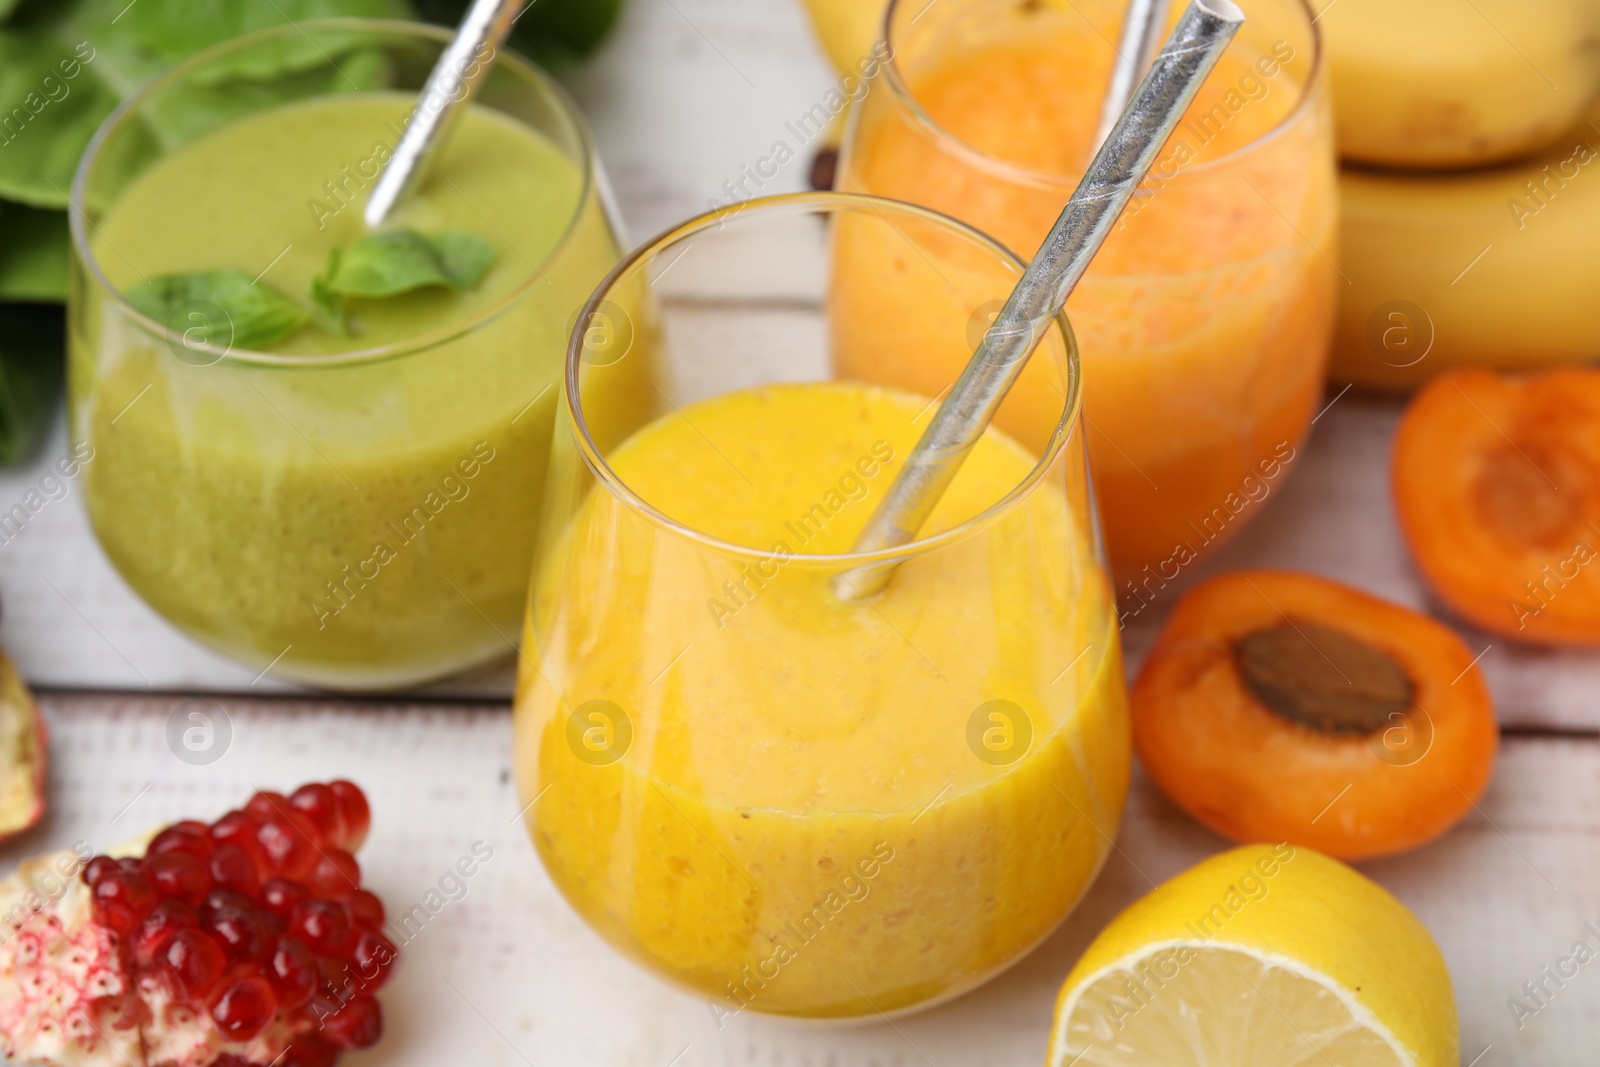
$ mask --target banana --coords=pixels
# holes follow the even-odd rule
[[[1341,270],[1349,283],[1342,292],[1330,379],[1385,390],[1408,390],[1443,369],[1468,365],[1514,370],[1600,358],[1600,318],[1593,309],[1600,286],[1600,112],[1594,120],[1570,132],[1533,160],[1498,168],[1450,175],[1405,175],[1345,169],[1341,177]]]
[[[842,73],[850,73],[861,58],[867,55],[882,34],[887,0],[804,0],[818,37],[833,64]]]
[[[1439,169],[1482,166],[1517,158],[1539,149],[1581,117],[1600,90],[1600,4],[1586,0],[1319,0],[1331,71],[1341,153],[1348,160],[1387,167]]]

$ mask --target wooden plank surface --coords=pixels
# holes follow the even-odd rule
[[[392,1030],[382,1050],[349,1063],[677,1067],[1017,1067],[1039,1064],[1054,991],[1080,949],[1111,914],[1157,882],[1222,846],[1138,779],[1114,857],[1087,900],[1060,932],[1010,972],[964,999],[890,1026],[808,1027],[744,1016],[719,1029],[703,1003],[667,988],[605,948],[554,892],[515,817],[520,806],[509,778],[509,717],[500,703],[392,704],[192,694],[267,692],[279,684],[200,650],[152,614],[110,571],[87,529],[75,486],[0,549],[1,639],[36,684],[60,690],[43,701],[53,735],[52,814],[41,828],[0,850],[0,868],[30,853],[81,839],[102,847],[174,817],[220,813],[251,789],[344,773],[370,786],[377,820],[362,862],[391,907],[407,910],[479,839],[495,848],[495,859],[406,949],[406,963],[386,999]],[[1412,855],[1366,867],[1420,914],[1440,940],[1455,979],[1462,1016],[1464,1065],[1593,1065],[1600,1042],[1600,972],[1588,966],[1519,1032],[1505,1003],[1583,936],[1583,922],[1600,920],[1600,656],[1516,649],[1468,631],[1490,677],[1508,737],[1498,775],[1480,810],[1444,839]],[[783,123],[821,99],[834,77],[812,46],[797,0],[634,0],[618,37],[571,85],[592,121],[629,229],[639,239],[696,212],[786,135]],[[1386,461],[1397,405],[1348,394],[1319,419],[1303,465],[1235,544],[1173,586],[1128,629],[1129,662],[1136,662],[1183,585],[1217,569],[1266,564],[1315,570],[1418,608],[1430,604],[1401,545],[1387,496]],[[189,699],[226,713],[233,735],[226,756],[204,768],[178,761],[165,742],[169,718]],[[504,667],[435,691],[497,699],[510,690]],[[38,482],[42,466],[0,474],[0,507],[8,507]],[[798,156],[762,192],[802,188],[809,147]],[[60,426],[40,465],[66,450]]]
[[[1081,948],[1115,912],[1159,882],[1224,846],[1137,778],[1117,848],[1087,899],[1059,931],[1009,973],[954,1003],[886,1025],[808,1026],[745,1015],[718,1026],[704,1002],[671,989],[625,961],[590,932],[545,877],[517,817],[521,805],[509,776],[510,714],[498,707],[224,699],[199,706],[228,725],[231,741],[216,763],[197,767],[176,759],[166,743],[169,719],[196,698],[61,694],[42,702],[54,736],[50,815],[42,827],[0,850],[0,867],[31,853],[80,841],[101,848],[182,816],[217,814],[242,802],[252,787],[288,787],[303,780],[348,775],[368,786],[375,814],[372,836],[360,856],[365,872],[393,912],[409,910],[476,841],[488,842],[495,856],[404,950],[404,963],[384,1000],[393,1028],[380,1053],[349,1061],[403,1067],[548,1065],[552,1067],[892,1067],[1034,1067],[1041,1062],[1053,997]],[[1462,1022],[1464,1065],[1492,1046],[1476,1066],[1592,1067],[1600,1028],[1600,972],[1586,968],[1519,1034],[1505,1002],[1584,937],[1583,923],[1600,920],[1596,842],[1600,840],[1600,744],[1572,738],[1511,737],[1480,813],[1424,850],[1364,868],[1417,912],[1439,941],[1454,976]]]

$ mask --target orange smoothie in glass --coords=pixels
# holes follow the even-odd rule
[[[1104,861],[1121,814],[1129,773],[1128,727],[1113,602],[1093,545],[1058,474],[1044,478],[944,548],[908,561],[873,602],[839,601],[828,556],[847,551],[932,415],[927,397],[853,382],[814,382],[744,389],[676,409],[635,434],[606,458],[621,485],[695,534],[672,530],[602,484],[590,491],[541,565],[530,601],[521,675],[515,720],[515,764],[532,836],[551,878],[586,920],[621,951],[707,998],[717,1019],[747,1010],[805,1017],[869,1017],[935,1002],[987,979],[1046,936],[1076,903]],[[994,429],[980,441],[928,523],[928,537],[963,526],[1029,481],[1039,457]],[[705,536],[774,553],[740,566],[703,542]],[[811,529],[816,506],[840,508],[821,529]]]
[[[1331,120],[1315,29],[1299,0],[1243,0],[1248,18],[1067,306],[1082,350],[1090,453],[1109,553],[1123,596],[1145,598],[1249,521],[1291,464],[1319,400],[1334,307],[1336,192]],[[1066,203],[1094,150],[1093,140],[1125,4],[1069,0],[897,0],[888,13],[892,64],[865,100],[846,145],[839,189],[917,202],[969,222],[1025,256],[1034,254]],[[952,372],[905,341],[916,322],[884,315],[878,330],[852,323],[833,350],[838,372],[926,392]],[[869,291],[910,252],[905,242],[840,242],[834,286]],[[1032,415],[1060,402],[1054,396],[1010,405],[999,424],[1027,445],[1037,445],[1054,423]],[[1048,388],[1048,378],[1033,376],[1018,389]],[[974,343],[988,321],[973,323]]]

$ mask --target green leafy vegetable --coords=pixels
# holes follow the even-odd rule
[[[25,457],[34,449],[47,423],[62,372],[61,353],[64,347],[65,315],[60,304],[0,304],[0,464],[11,464]]]
[[[614,26],[625,4],[625,0],[537,0],[524,10],[514,25],[510,40],[512,46],[545,66],[555,69],[571,66],[592,54]],[[417,15],[425,20],[452,26],[459,24],[471,0],[416,0]]]
[[[304,326],[312,318],[308,311],[272,287],[252,281],[250,275],[235,270],[221,269],[189,273],[162,275],[129,289],[125,295],[131,304],[150,318],[185,336],[196,330],[195,341],[226,349],[262,350]]]
[[[406,17],[410,9],[405,0],[275,0],[271,3],[221,3],[209,0],[93,0],[23,0],[0,26],[0,197],[44,207],[64,208],[73,172],[86,145],[101,122],[125,96],[180,59],[239,34],[292,21],[334,16]],[[245,94],[255,104],[294,99],[311,90],[348,89],[340,73],[328,65],[337,54],[302,38],[290,38],[276,51],[254,55],[248,68],[221,62],[203,72],[209,91],[174,94],[156,110],[167,135],[231,117],[229,109],[218,109],[218,96]],[[278,86],[274,79],[316,69],[312,86],[295,77]]]
[[[38,209],[14,203],[0,202],[0,301],[64,301],[66,296],[70,239],[66,213]]]
[[[350,245],[334,249],[324,272],[313,280],[312,297],[329,327],[348,332],[347,309],[348,298],[383,298],[431,286],[444,286],[460,292],[475,287],[497,257],[494,247],[488,240],[466,231],[448,230],[430,236],[406,228],[368,235]]]

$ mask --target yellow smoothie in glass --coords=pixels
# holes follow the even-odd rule
[[[932,415],[928,397],[850,381],[753,387],[684,406],[639,431],[604,459],[629,496],[599,483],[548,543],[530,599],[515,720],[515,766],[532,836],[553,881],[588,922],[632,958],[706,997],[717,1015],[748,1010],[806,1017],[875,1016],[953,996],[1003,968],[1048,934],[1073,907],[1102,864],[1119,821],[1129,779],[1129,737],[1113,599],[1091,539],[1060,478],[1067,459],[1028,485],[1038,456],[996,429],[980,440],[922,535],[936,545],[905,562],[884,594],[868,602],[838,600],[828,555],[847,552]]]
[[[1245,525],[1294,455],[1320,397],[1333,309],[1335,190],[1331,126],[1313,30],[1294,0],[1246,2],[1246,29],[1225,54],[1067,306],[1082,352],[1090,451],[1111,560],[1124,593],[1148,591]],[[969,222],[1026,257],[1034,253],[1057,218],[1089,159],[1123,4],[953,0],[933,6],[897,4],[889,17],[895,67],[873,86],[846,146],[839,189],[909,200]],[[834,351],[839,372],[920,390],[950,380],[951,368],[915,358],[917,345],[885,343],[890,332],[904,338],[905,319],[884,317],[878,331],[851,321],[843,331],[855,341]],[[843,247],[835,267],[838,289],[867,289],[906,252],[901,242]],[[1042,442],[1055,423],[1015,405],[1000,424],[1026,444]],[[1042,414],[1059,398],[1034,405]]]

